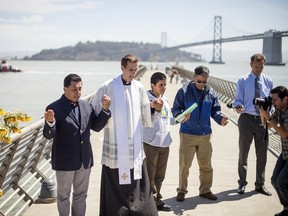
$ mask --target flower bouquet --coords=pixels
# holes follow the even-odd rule
[[[32,118],[25,113],[20,111],[12,112],[7,112],[0,108],[0,142],[10,143],[12,142],[11,135],[14,133],[21,133],[21,129],[18,124],[20,123],[18,122],[26,122],[31,121]]]

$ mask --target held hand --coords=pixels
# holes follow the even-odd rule
[[[183,123],[190,119],[191,112],[190,114],[190,112],[186,114],[185,117],[181,122],[182,123]]]
[[[160,99],[155,99],[151,101],[151,107],[155,109],[155,110],[159,112],[159,110],[160,112],[163,106],[163,101]]]
[[[225,126],[229,123],[228,118],[224,117],[223,117],[221,121],[221,125],[224,126]]]
[[[188,113],[177,120],[177,122],[182,123],[183,123],[190,119],[191,112],[190,114],[190,112]]]
[[[54,118],[55,115],[53,110],[52,109],[48,109],[44,114],[44,116],[45,120],[49,122],[49,123],[53,123],[55,120],[55,116]]]
[[[108,96],[104,94],[101,100],[102,105],[102,109],[105,109],[103,110],[108,111],[109,108],[111,103],[111,98]]]
[[[237,113],[242,113],[244,111],[244,107],[242,106],[237,106],[235,109]]]
[[[266,120],[270,118],[270,115],[268,109],[269,111],[270,107],[268,107],[267,111],[262,108],[264,107],[260,106],[259,109],[261,118],[266,119]]]
[[[267,107],[267,108],[266,112],[261,105],[259,108],[261,120],[261,123],[266,130],[267,122],[270,118],[270,112],[269,114],[270,107]]]

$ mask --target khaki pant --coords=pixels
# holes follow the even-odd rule
[[[203,194],[209,192],[212,186],[213,176],[213,170],[211,164],[212,150],[212,146],[210,138],[211,138],[211,134],[209,135],[191,135],[180,133],[180,138],[179,161],[179,188],[177,188],[177,192],[186,194],[188,192],[187,187],[188,183],[189,169],[191,166],[195,153],[196,155],[199,167],[199,177],[200,181],[199,194]]]
[[[160,192],[165,176],[167,165],[169,153],[169,147],[155,147],[148,144],[144,143],[144,148],[146,156],[146,160],[147,168],[150,184],[151,189],[157,206],[163,204],[162,200],[161,202],[162,196]]]

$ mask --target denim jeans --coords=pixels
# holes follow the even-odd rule
[[[288,160],[284,160],[282,156],[282,154],[279,155],[281,156],[279,156],[274,169],[273,174],[271,178],[271,182],[277,193],[280,200],[280,202],[284,207],[288,207]]]

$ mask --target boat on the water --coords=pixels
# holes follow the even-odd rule
[[[7,64],[6,60],[2,60],[0,67],[0,73],[11,72],[22,72],[22,70],[20,68],[16,67],[12,67],[11,65]]]

